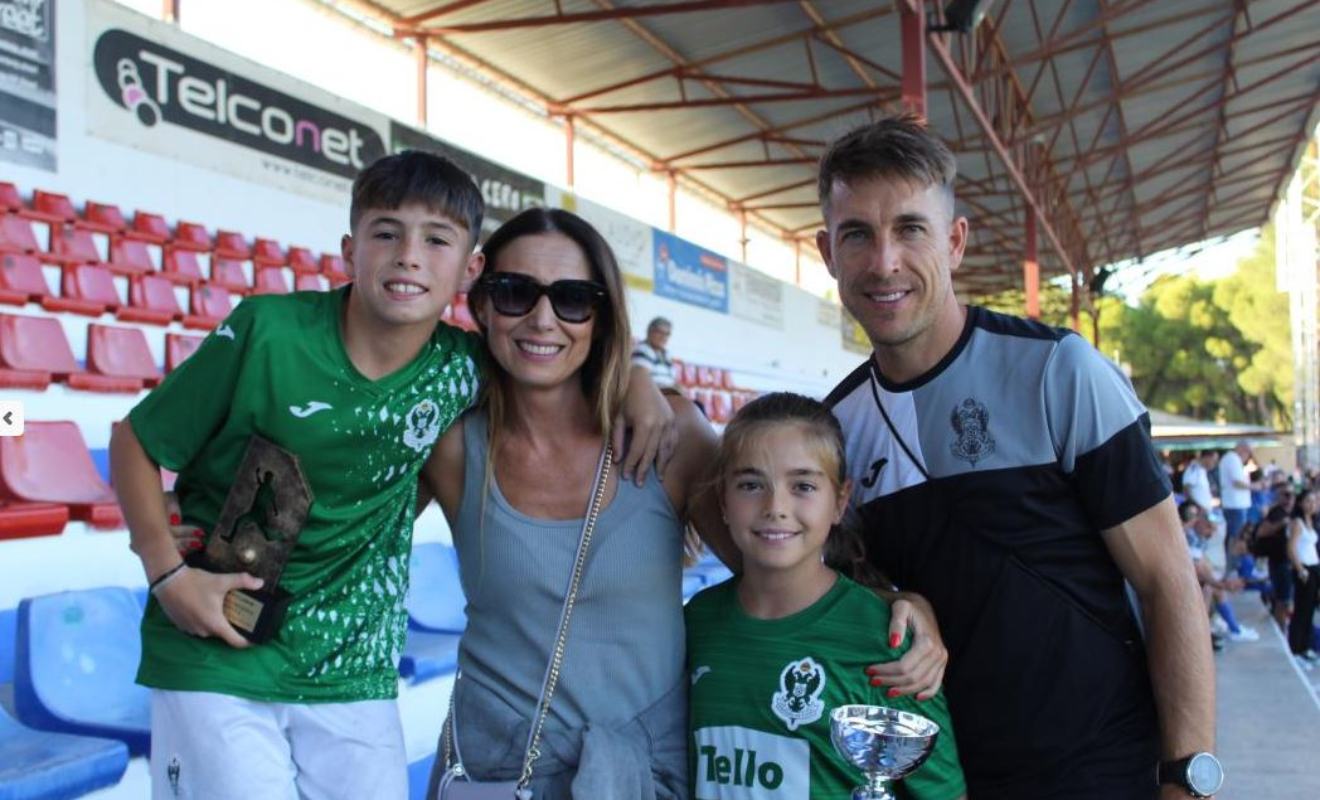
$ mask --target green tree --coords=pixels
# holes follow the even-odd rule
[[[1292,365],[1287,296],[1275,291],[1273,237],[1267,228],[1253,254],[1242,260],[1235,274],[1212,282],[1188,276],[1166,276],[1153,283],[1134,306],[1108,296],[1099,301],[1102,352],[1127,367],[1139,396],[1149,407],[1200,418],[1288,427],[1292,392]]]
[[[1235,273],[1217,282],[1214,295],[1215,303],[1226,310],[1230,319],[1252,346],[1244,367],[1237,376],[1239,386],[1257,407],[1256,419],[1264,424],[1272,424],[1281,430],[1291,427],[1294,368],[1292,350],[1288,294],[1276,290],[1275,272],[1274,233],[1272,227],[1266,226],[1253,253],[1241,260]]]
[[[1058,327],[1068,327],[1071,323],[1070,311],[1071,307],[1071,296],[1068,288],[1051,282],[1041,284],[1040,290],[1041,322]],[[994,311],[1025,317],[1026,302],[1024,289],[1010,289],[977,298],[972,302]]]

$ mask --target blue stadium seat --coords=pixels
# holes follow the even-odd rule
[[[139,660],[141,606],[131,590],[119,586],[46,595],[23,600],[18,608],[14,703],[19,720],[32,728],[117,739],[127,744],[134,755],[147,753],[150,735],[148,690],[134,683]]]
[[[456,672],[458,646],[462,633],[453,633],[431,632],[413,629],[408,631],[406,643],[400,660],[399,669],[400,676],[416,683]]]
[[[409,800],[426,800],[426,791],[428,787],[429,778],[436,756],[434,752],[429,755],[410,764],[408,769],[409,785]]]
[[[79,797],[89,792],[116,784],[125,773],[129,759],[128,749],[123,742],[33,730],[21,726],[0,706],[0,800],[61,800]]]
[[[423,544],[413,547],[410,559],[410,586],[407,600],[410,628],[425,631],[459,633],[466,627],[465,600],[459,577],[457,554],[453,547],[441,544]]]
[[[684,571],[685,578],[689,576],[700,578],[705,586],[711,586],[722,582],[732,577],[733,573],[711,552],[707,552],[697,564]]]
[[[685,601],[691,598],[705,586],[705,582],[702,577],[698,575],[684,573],[682,581],[682,596]]]
[[[12,683],[14,674],[14,667],[16,640],[16,633],[17,613],[16,609],[1,609],[0,614],[0,685]]]
[[[410,629],[398,669],[402,677],[417,682],[453,673],[457,667],[457,646],[466,625],[465,601],[459,578],[457,554],[453,547],[441,544],[423,544],[414,547],[410,559],[410,586],[407,602]]]

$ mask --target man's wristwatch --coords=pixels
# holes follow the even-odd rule
[[[1198,752],[1183,758],[1159,763],[1157,770],[1157,785],[1173,784],[1181,787],[1193,797],[1204,798],[1214,795],[1222,787],[1224,775],[1221,764],[1215,756],[1207,752]]]

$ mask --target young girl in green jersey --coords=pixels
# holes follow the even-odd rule
[[[926,764],[895,786],[900,796],[917,800],[951,800],[966,794],[948,710],[942,693],[922,702],[912,697],[893,697],[863,672],[880,651],[897,660],[909,645],[889,648],[890,605],[865,584],[879,585],[866,562],[859,538],[841,526],[851,486],[845,481],[843,436],[837,420],[822,403],[796,394],[774,393],[748,403],[728,425],[715,466],[724,518],[744,561],[742,575],[699,593],[687,607],[692,787],[697,800],[847,799],[851,788],[862,783],[861,773],[837,755],[830,741],[830,710],[846,704],[885,705],[932,719],[942,730]]]

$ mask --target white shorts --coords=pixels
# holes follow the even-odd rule
[[[149,762],[153,800],[350,800],[407,798],[408,776],[403,734],[395,700],[308,704],[256,702],[223,694],[153,690],[151,705],[151,749]]]

